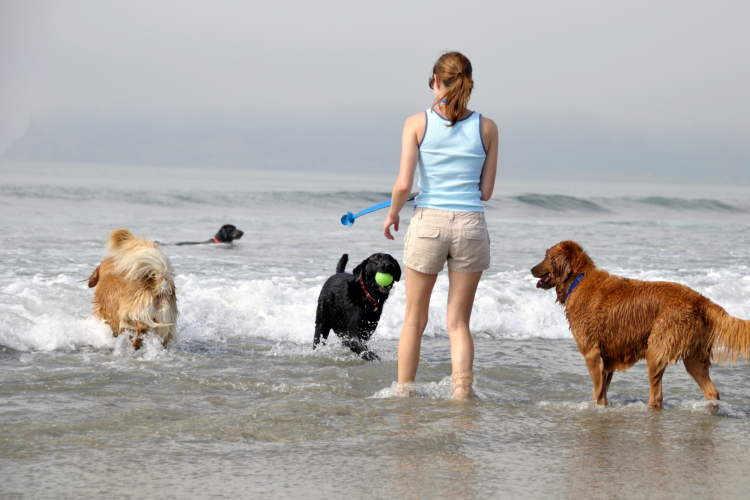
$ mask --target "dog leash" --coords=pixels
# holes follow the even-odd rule
[[[567,300],[569,296],[578,285],[580,283],[584,276],[584,274],[580,274],[574,281],[571,285],[567,292],[565,299]]]
[[[368,292],[363,281],[362,274],[360,274],[359,281],[361,285],[363,291],[367,299],[374,304],[374,309],[376,312],[378,308],[378,304],[377,300],[373,299]]]
[[[341,217],[341,223],[344,225],[350,226],[354,224],[355,219],[361,216],[390,206],[392,200],[388,200],[365,209],[355,214],[349,212]],[[419,193],[417,192],[409,194],[406,201],[413,201]]]

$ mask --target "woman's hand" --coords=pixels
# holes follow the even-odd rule
[[[395,240],[395,237],[391,233],[390,228],[393,224],[395,232],[399,229],[400,216],[397,214],[394,216],[389,213],[385,220],[383,224],[383,233],[386,238],[391,240]]]

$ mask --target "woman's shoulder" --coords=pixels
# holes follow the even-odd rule
[[[411,130],[421,135],[424,131],[426,123],[426,115],[424,111],[423,112],[410,116],[406,120],[404,126],[404,130]]]
[[[495,122],[491,119],[484,115],[481,115],[481,127],[483,133],[497,133],[497,126]]]
[[[484,147],[486,152],[497,146],[498,130],[496,123],[491,119],[481,115],[480,130]]]
[[[406,124],[409,125],[417,125],[421,124],[423,125],[426,119],[426,111],[422,111],[422,112],[409,116],[406,120]]]

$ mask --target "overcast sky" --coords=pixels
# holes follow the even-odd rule
[[[271,2],[171,1],[1,1],[0,6],[0,153],[23,136],[33,115],[60,108],[119,111],[155,116],[208,112],[255,116],[310,116],[331,128],[339,116],[399,116],[398,129],[405,117],[431,105],[431,94],[426,82],[433,62],[443,49],[461,50],[473,61],[476,89],[470,106],[499,121],[537,117],[556,123],[588,123],[660,142],[705,136],[721,137],[741,150],[750,137],[750,1],[485,1],[275,1]]]

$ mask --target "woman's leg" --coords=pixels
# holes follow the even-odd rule
[[[405,317],[399,341],[398,352],[398,384],[414,383],[419,360],[422,335],[427,324],[430,299],[433,288],[437,278],[437,274],[427,274],[405,267],[405,281],[406,303]]]
[[[457,399],[464,399],[470,395],[473,378],[474,343],[469,329],[471,312],[474,301],[475,295],[482,272],[464,273],[449,270],[449,290],[447,312],[447,328],[451,345],[451,358],[452,362],[454,394]]]

